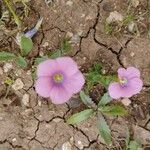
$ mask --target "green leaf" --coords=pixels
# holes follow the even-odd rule
[[[5,52],[0,52],[0,61],[5,61],[14,60],[16,57],[13,53]]]
[[[112,99],[109,95],[108,93],[105,93],[101,99],[98,104],[98,108],[99,106],[103,106],[109,103]]]
[[[126,137],[125,141],[126,147],[128,147],[130,140],[130,133],[128,128],[127,127],[126,133]]]
[[[62,52],[62,54],[69,52],[71,49],[71,42],[70,44],[69,39],[64,39],[61,43],[61,48],[60,48]]]
[[[99,133],[106,143],[106,144],[110,146],[112,143],[111,131],[106,121],[102,115],[98,115],[97,124],[97,128],[98,126]]]
[[[127,114],[127,111],[124,107],[116,105],[111,105],[113,106],[104,106],[99,108],[100,111],[107,115],[116,116],[123,116]]]
[[[32,39],[25,36],[22,36],[21,39],[21,43],[22,55],[24,56],[28,55],[28,54],[31,50],[33,46],[33,44]]]
[[[92,106],[95,105],[91,98],[87,95],[83,92],[85,91],[81,91],[80,93],[80,97],[83,103],[88,106]]]
[[[54,59],[60,57],[62,55],[60,50],[57,50],[57,51],[53,53],[50,57],[50,58]]]
[[[37,65],[44,61],[48,59],[48,56],[42,56],[44,57],[39,57],[35,59],[35,65]]]
[[[26,58],[21,57],[23,56],[19,56],[16,58],[16,62],[20,67],[25,68],[27,67],[27,63],[25,59]]]
[[[94,112],[94,110],[92,109],[85,109],[87,110],[82,111],[71,116],[67,121],[68,124],[72,124],[73,126],[73,124],[80,123],[80,122],[85,120],[89,118]]]
[[[111,81],[116,81],[117,80],[117,76],[113,75],[106,75],[104,76],[105,75],[101,76],[100,81],[101,84],[107,89]]]
[[[128,145],[129,150],[138,150],[139,147],[140,149],[141,145],[138,141],[133,140],[135,141],[130,141],[129,146]]]

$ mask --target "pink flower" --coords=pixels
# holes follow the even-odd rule
[[[72,96],[74,94],[79,92],[83,86],[85,82],[84,76],[83,75],[79,70],[77,64],[69,57],[59,57],[61,58],[54,59],[50,59],[45,61],[40,64],[39,65],[37,69],[37,74],[38,78],[35,85],[36,92],[41,96],[46,98],[50,98],[54,104],[61,104],[67,102]]]
[[[142,90],[143,83],[141,79],[140,78],[140,71],[137,69],[133,67],[130,67],[126,69],[122,68],[119,68],[118,70],[118,74],[119,82],[115,82],[110,84],[108,90],[111,97],[115,99],[118,99],[122,97],[127,98],[129,98],[138,93]]]

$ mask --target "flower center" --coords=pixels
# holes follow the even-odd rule
[[[61,83],[63,80],[63,75],[59,73],[58,73],[54,75],[53,78],[56,83]]]
[[[120,79],[119,77],[119,83],[122,85],[126,85],[128,82],[126,78],[125,77],[121,77]]]

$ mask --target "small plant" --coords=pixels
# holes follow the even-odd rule
[[[127,129],[127,136],[125,140],[126,148],[126,150],[137,150],[141,148],[142,146],[139,140],[135,139],[132,139],[131,141],[130,132],[129,134],[129,129]]]
[[[102,97],[99,101],[100,102],[96,105],[92,99],[82,91],[80,93],[80,98],[84,104],[89,108],[85,110],[73,115],[68,119],[67,118],[67,123],[73,125],[89,118],[92,116],[96,115],[97,121],[97,125],[99,132],[99,133],[106,143],[107,145],[111,145],[112,143],[111,131],[106,120],[105,119],[105,115],[112,116],[122,116],[127,115],[127,111],[124,106],[116,104],[111,103],[113,99],[125,98],[128,97],[128,98],[140,92],[142,88],[143,84],[142,80],[140,78],[140,74],[139,70],[133,67],[126,68],[128,69],[120,68],[118,70],[118,80],[119,82],[113,80],[109,80],[108,85],[108,90],[106,86],[107,91]],[[101,76],[100,66],[96,66],[91,70],[90,71],[90,82],[92,82],[92,85],[100,83],[103,81],[104,76]],[[136,143],[130,142],[131,146]],[[111,81],[112,83],[109,82]],[[104,86],[106,85],[105,83]]]
[[[105,115],[112,116],[123,116],[127,114],[127,111],[123,106],[119,105],[109,104],[112,100],[108,93],[105,93],[102,97],[98,104],[97,105],[93,102],[91,98],[82,91],[80,93],[80,97],[82,101],[82,102],[89,108],[85,110],[80,112],[73,115],[68,119],[67,118],[67,123],[70,124],[74,125],[75,124],[85,120],[93,116],[96,116],[97,120],[97,126],[99,133],[106,143],[106,144],[111,145],[112,143],[111,131],[109,126],[105,118]]]
[[[27,57],[28,55],[31,51],[33,47],[33,43],[31,38],[36,34],[40,27],[42,22],[42,17],[37,23],[35,27],[34,28],[30,30],[25,33],[18,33],[16,39],[16,43],[19,45],[20,49],[20,54],[16,54],[8,52],[0,52],[0,61],[15,61],[20,67],[25,68],[26,68],[28,64],[27,63],[26,55]]]
[[[116,80],[116,76],[114,75],[103,75],[102,72],[102,66],[100,64],[96,63],[89,69],[89,70],[86,76],[87,82],[87,91],[91,90],[92,89],[94,85],[100,84],[102,85],[107,89],[109,84],[112,80]]]
[[[12,14],[16,24],[17,24],[18,28],[21,28],[21,23],[20,19],[15,12],[10,1],[8,0],[4,0],[5,3],[11,13]]]

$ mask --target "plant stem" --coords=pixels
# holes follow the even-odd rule
[[[18,28],[22,27],[21,26],[21,22],[19,18],[16,14],[11,5],[10,1],[8,0],[4,0],[5,3],[9,10],[12,14],[14,18],[16,25],[17,23]]]

